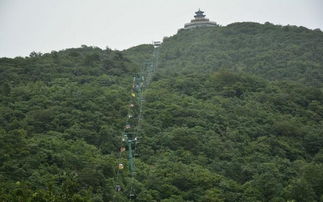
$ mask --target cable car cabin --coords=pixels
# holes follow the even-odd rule
[[[128,121],[126,122],[131,125],[136,125],[133,123],[132,122],[137,120],[138,116],[138,113],[136,113],[140,110],[138,109],[130,109],[127,116],[128,120],[127,118]]]
[[[131,125],[130,124],[126,124],[125,127],[125,129],[131,129]]]
[[[138,82],[138,83],[133,84],[132,88],[135,93],[138,93],[143,90],[141,89],[142,85],[142,82]]]
[[[119,192],[122,191],[122,187],[120,185],[116,185],[115,187],[115,191]]]
[[[123,145],[122,147],[120,147],[119,151],[122,152],[126,151],[126,149]]]
[[[124,165],[121,163],[119,163],[118,168],[120,170],[124,169]]]
[[[135,99],[131,105],[129,105],[129,107],[132,113],[133,114],[139,110],[140,105],[138,105],[135,101]]]
[[[138,93],[139,91],[140,93],[140,87],[141,89],[140,84],[141,83],[137,83],[133,85],[133,90]]]
[[[129,134],[134,133],[136,131],[136,127],[132,125],[130,125],[130,121],[124,128],[124,131],[127,136],[127,139],[129,139],[128,133]]]
[[[129,112],[135,116],[135,113],[139,111],[140,106],[136,101],[140,99],[135,99],[137,100],[133,100],[133,103],[129,105],[130,110],[132,110]]]

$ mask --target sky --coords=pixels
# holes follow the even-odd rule
[[[27,56],[33,51],[44,53],[70,48],[80,47],[81,45],[96,46],[103,49],[107,47],[112,49],[123,50],[137,45],[150,43],[175,34],[181,28],[192,19],[194,14],[199,8],[205,12],[207,18],[224,26],[231,23],[249,21],[262,23],[269,22],[280,25],[293,25],[302,26],[312,29],[318,28],[323,30],[323,0],[0,0],[0,57],[6,57]]]

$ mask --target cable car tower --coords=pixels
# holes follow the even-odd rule
[[[143,107],[144,99],[143,92],[149,85],[152,79],[154,73],[158,65],[159,51],[161,45],[161,41],[156,41],[152,44],[154,47],[153,54],[151,60],[144,62],[140,72],[134,75],[130,94],[131,98],[128,108],[128,112],[126,122],[123,131],[121,135],[121,145],[119,149],[119,156],[115,181],[115,197],[116,192],[124,192],[128,194],[129,200],[133,200],[136,196],[134,183],[135,181],[136,170],[135,161],[137,143],[143,117]],[[124,169],[124,165],[121,162],[121,158],[125,152],[127,157],[129,174],[131,178],[130,182],[127,189],[123,187],[119,176]]]

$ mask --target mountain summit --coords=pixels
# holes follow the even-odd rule
[[[186,23],[184,26],[184,29],[190,29],[200,27],[208,27],[217,26],[217,24],[216,23],[209,20],[210,19],[205,18],[204,11],[201,11],[200,9],[196,12],[195,13],[194,18],[190,23]]]

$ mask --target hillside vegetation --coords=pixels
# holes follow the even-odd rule
[[[323,33],[318,30],[311,30],[301,27],[251,23],[235,23],[227,26],[184,30],[171,37],[165,38],[160,50],[160,64],[151,84],[145,92],[144,115],[136,161],[137,173],[135,179],[136,201],[199,201],[203,202],[220,201],[283,201],[323,201]],[[152,58],[152,45],[141,45],[124,51],[115,51],[86,46],[43,54],[32,52],[30,57],[0,58],[0,201],[126,201],[130,178],[126,168],[121,173],[121,185],[124,191],[118,193],[114,191],[116,167],[120,161],[126,165],[127,157],[117,158],[121,135],[125,123],[130,95],[132,75],[138,72],[143,62]]]

